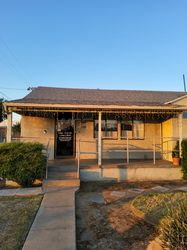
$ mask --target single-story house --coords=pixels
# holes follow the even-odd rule
[[[1,122],[0,123],[0,143],[2,143],[6,142],[7,130],[7,126],[8,122],[6,119]],[[19,121],[13,121],[12,125],[13,127],[11,135],[11,139],[15,139],[13,138],[18,139],[20,136],[20,131],[19,133],[18,129],[14,129],[19,126]]]
[[[171,152],[177,140],[181,142],[183,138],[187,138],[187,119],[185,118],[187,107],[187,96],[185,92],[162,91],[122,90],[84,89],[44,87],[35,87],[28,95],[21,99],[9,101],[4,103],[8,118],[7,141],[11,141],[12,111],[22,115],[21,124],[21,139],[27,141],[38,141],[48,146],[49,154],[49,159],[65,158],[97,159],[98,165],[102,165],[102,159],[124,159],[128,162],[132,160],[139,159],[145,160],[148,159],[162,159],[171,160]]]
[[[7,121],[5,120],[1,122],[0,123],[0,143],[6,142],[6,138],[7,128]]]

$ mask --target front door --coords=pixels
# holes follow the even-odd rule
[[[74,154],[74,128],[71,116],[66,114],[65,116],[59,116],[60,119],[57,120],[57,124],[56,139],[56,157],[72,157]]]

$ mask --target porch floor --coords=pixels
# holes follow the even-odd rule
[[[127,164],[124,159],[103,159],[102,162],[102,168],[138,168],[142,167],[147,168],[169,168],[173,167],[173,166],[172,162],[165,160],[156,160],[156,164],[153,164],[153,160],[144,160],[140,159],[136,160],[132,160]],[[76,178],[77,170],[78,162],[77,164],[77,159],[57,159],[49,161],[48,166],[49,174],[49,178],[53,178],[53,177],[57,172],[59,173],[63,173],[65,178]],[[96,169],[100,168],[97,163],[97,159],[81,159],[80,162],[80,168],[83,169]]]

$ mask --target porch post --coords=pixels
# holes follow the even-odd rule
[[[11,142],[12,136],[12,112],[9,112],[7,115],[7,139],[6,137],[7,142]]]
[[[102,162],[102,140],[101,136],[102,132],[101,126],[102,120],[102,115],[101,110],[98,114],[98,165],[101,166]]]
[[[182,112],[178,114],[178,121],[179,135],[179,152],[180,158],[182,156],[181,143],[182,143],[183,135],[183,112]]]

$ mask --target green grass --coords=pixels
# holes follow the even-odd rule
[[[42,195],[33,196],[21,197],[16,196],[0,197],[0,250],[18,250],[22,249],[22,247],[34,218],[37,211],[40,205],[42,199]]]
[[[154,224],[158,224],[161,219],[168,214],[168,212],[172,206],[173,210],[177,205],[178,202],[187,200],[187,193],[183,192],[176,192],[174,193],[155,193],[146,195],[142,195],[135,198],[132,202],[133,207],[134,207],[144,215],[144,218],[150,222]]]

